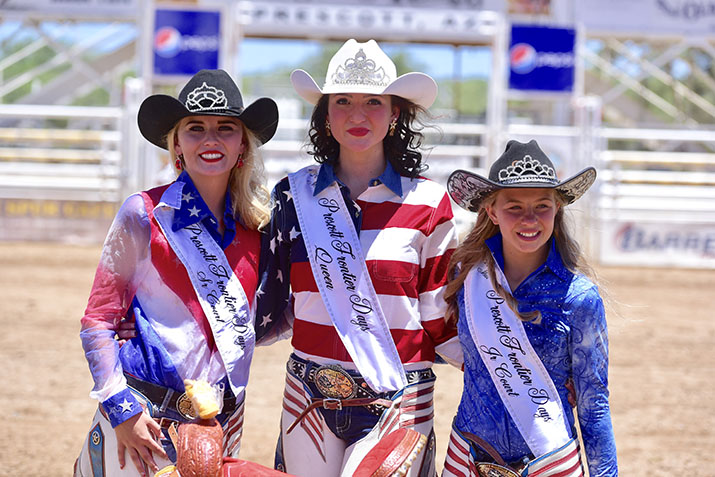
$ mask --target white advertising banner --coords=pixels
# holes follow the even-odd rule
[[[715,36],[715,0],[578,0],[574,5],[576,21],[582,23],[589,32],[614,33],[643,36],[653,35],[702,36]]]
[[[21,15],[32,13],[48,16],[57,15],[67,17],[91,18],[95,17],[106,18],[134,18],[141,12],[140,5],[144,3],[143,0],[0,0],[0,13],[5,14],[15,13]]]
[[[456,42],[463,44],[482,44],[491,42],[499,16],[490,9],[420,8],[406,8],[402,6],[382,6],[369,2],[359,5],[330,2],[320,4],[297,2],[254,2],[239,2],[238,14],[245,36],[290,37],[323,37],[364,39],[375,37],[398,41]],[[503,9],[503,3],[498,1],[487,2]]]
[[[607,265],[669,266],[703,268],[715,268],[715,223],[698,224],[694,223],[643,222],[615,221],[611,220],[601,223],[600,262]]]
[[[523,1],[517,0],[254,0],[253,3],[272,4],[289,4],[306,6],[310,5],[317,6],[351,6],[374,7],[391,7],[417,9],[453,9],[484,10],[503,11],[507,3],[524,3]],[[547,3],[551,0],[538,0],[539,4]]]

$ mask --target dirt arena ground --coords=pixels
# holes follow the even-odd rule
[[[715,476],[715,348],[715,319],[712,313],[715,295],[715,271],[603,268],[597,270],[620,314],[609,314],[611,353],[611,402],[621,476]],[[99,254],[99,248],[62,245],[0,243],[0,387],[0,412],[4,420],[0,436],[0,476],[69,476],[97,403],[87,397],[92,384],[77,333]],[[256,351],[249,390],[241,457],[270,465],[277,435],[284,364],[290,349],[285,343]],[[438,466],[441,470],[450,422],[461,391],[461,373],[446,366],[437,367],[436,422],[438,441]]]

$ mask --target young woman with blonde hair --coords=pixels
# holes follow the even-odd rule
[[[260,246],[259,227],[268,221],[268,195],[263,183],[263,165],[256,149],[274,136],[279,115],[275,101],[263,97],[244,108],[239,88],[224,70],[203,70],[195,74],[176,97],[153,94],[142,103],[137,117],[140,130],[147,140],[170,153],[179,177],[172,183],[131,195],[122,205],[108,233],[79,333],[95,385],[90,395],[100,403],[75,468],[75,475],[149,476],[175,459],[175,450],[167,434],[169,425],[193,420],[196,416],[185,390],[185,379],[206,381],[216,389],[223,407],[217,418],[224,428],[226,455],[236,456],[240,444],[245,389],[255,341],[253,303],[258,277]],[[121,348],[113,338],[124,315],[133,315],[135,328]]]
[[[467,171],[454,171],[447,184],[451,197],[462,207],[478,214],[475,226],[452,256],[445,298],[448,304],[448,321],[456,322],[464,354],[464,388],[451,436],[442,477],[495,476],[552,476],[575,477],[584,475],[579,449],[583,446],[590,476],[617,476],[616,452],[608,399],[608,339],[603,302],[595,284],[587,277],[588,267],[564,222],[564,207],[581,197],[596,179],[596,169],[588,168],[562,183],[557,178],[553,164],[534,140],[524,144],[510,140],[503,155],[491,166],[488,179]],[[582,442],[578,442],[574,413],[568,403],[568,384],[572,379]]]

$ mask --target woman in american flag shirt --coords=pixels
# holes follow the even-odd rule
[[[227,455],[236,456],[239,447],[243,418],[244,391],[255,340],[252,309],[257,282],[260,239],[258,228],[269,219],[268,192],[263,186],[262,163],[256,149],[274,135],[279,117],[275,101],[263,97],[244,108],[239,88],[224,70],[202,70],[192,77],[176,97],[158,94],[146,98],[137,114],[140,131],[154,145],[168,150],[178,176],[173,183],[131,195],[122,205],[108,233],[81,327],[81,340],[95,384],[90,395],[100,403],[75,468],[75,476],[147,476],[175,460],[175,451],[167,434],[168,425],[197,417],[185,392],[184,379],[208,381],[222,396],[222,412],[216,417],[224,428],[224,448]],[[124,314],[134,314],[133,337],[120,347],[113,337]]]
[[[410,475],[434,476],[433,389],[435,377],[431,369],[437,355],[460,365],[461,353],[454,328],[445,325],[443,296],[448,262],[457,240],[450,201],[443,187],[419,175],[423,171],[418,116],[436,100],[437,86],[431,77],[417,72],[397,77],[394,64],[373,40],[362,44],[349,39],[331,59],[322,90],[302,69],[290,75],[296,91],[314,106],[309,135],[313,155],[318,163],[303,169],[278,182],[272,193],[273,209],[262,252],[256,323],[257,336],[267,341],[285,331],[292,334],[293,352],[288,360],[280,435],[275,467],[297,476],[351,476],[363,456],[386,434],[399,427],[415,428],[430,439],[420,460],[411,466]]]

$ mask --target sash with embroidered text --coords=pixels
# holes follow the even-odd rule
[[[530,344],[522,322],[493,288],[485,264],[472,268],[465,281],[465,305],[467,322],[471,336],[508,412],[534,455],[538,457],[560,448],[571,440],[570,430],[565,418],[561,401],[554,384],[540,359]],[[495,269],[496,278],[507,291],[510,287],[498,265]]]
[[[215,241],[201,222],[173,231],[172,224],[174,213],[174,206],[167,204],[163,199],[154,210],[154,215],[171,247],[185,267],[202,308],[211,327],[214,339],[227,373],[228,379],[235,396],[246,387],[255,341],[255,335],[252,312],[245,292],[238,278],[234,273],[222,249]],[[173,193],[173,185],[165,192],[164,197]]]
[[[358,370],[372,389],[377,392],[385,392],[404,388],[407,384],[405,372],[367,269],[356,230],[353,224],[337,183],[333,183],[314,197],[313,193],[317,175],[317,166],[309,166],[289,176],[290,186],[310,265],[323,302],[342,341]]]

